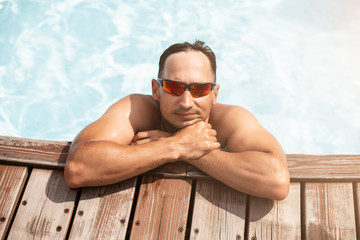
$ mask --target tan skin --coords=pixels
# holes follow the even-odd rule
[[[198,98],[193,98],[187,89],[181,96],[174,96],[167,93],[154,79],[152,85],[153,96],[143,95],[130,95],[113,104],[102,117],[85,128],[76,138],[71,146],[65,168],[65,176],[67,184],[73,188],[85,186],[99,186],[115,183],[138,175],[169,162],[184,161],[198,168],[216,179],[241,192],[260,197],[280,200],[287,196],[289,189],[289,176],[286,157],[280,145],[275,138],[260,125],[253,115],[243,108],[216,103],[219,88],[218,84],[209,95]],[[172,54],[166,59],[162,78],[188,83],[214,82],[215,76],[211,70],[210,63],[205,55],[197,51],[186,51]],[[227,151],[223,151],[219,148],[226,147]]]

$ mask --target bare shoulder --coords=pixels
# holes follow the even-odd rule
[[[117,120],[117,118],[126,118],[132,121],[136,122],[137,118],[144,117],[150,117],[158,114],[158,106],[156,102],[152,98],[150,95],[134,94],[125,97],[121,99],[116,102],[111,106],[109,108],[101,118],[110,118],[113,120]]]
[[[221,141],[222,145],[226,145],[230,151],[248,151],[252,150],[271,151],[271,149],[278,148],[278,144],[276,140],[267,130],[263,128],[254,115],[244,108],[239,106],[221,104],[217,104],[213,106],[210,123],[217,131],[219,140]]]
[[[221,104],[218,103],[213,106],[211,113],[211,123],[214,127],[217,126],[217,128],[224,128],[230,132],[244,128],[254,127],[258,127],[259,124],[255,117],[246,109],[240,106]]]
[[[224,104],[217,103],[213,106],[212,111],[213,111],[212,113],[216,114],[220,113],[221,114],[225,114],[229,112],[234,112],[246,114],[250,114],[250,112],[244,108],[240,106]]]
[[[97,120],[89,125],[78,135],[77,139],[86,141],[105,140],[113,141],[122,144],[129,144],[137,131],[153,127],[156,123],[156,116],[159,116],[157,104],[150,95],[133,94],[125,97],[112,104],[104,114]]]

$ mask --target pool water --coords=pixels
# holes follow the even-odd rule
[[[360,2],[355,0],[338,1],[334,0],[297,0],[217,1],[213,0],[123,1],[112,0],[102,1],[69,0],[59,1],[15,1],[0,1],[0,135],[57,140],[72,140],[81,129],[102,115],[111,104],[130,93],[151,94],[151,79],[156,76],[158,59],[164,49],[174,42],[203,40],[213,49],[217,57],[218,69],[217,79],[221,86],[218,101],[222,103],[240,105],[251,111],[265,128],[269,130],[280,142],[287,153],[324,154],[360,154],[360,44]]]

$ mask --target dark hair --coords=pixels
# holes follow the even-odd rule
[[[166,60],[168,56],[174,53],[181,52],[189,51],[191,50],[195,51],[199,51],[206,55],[210,62],[211,68],[213,72],[215,77],[215,82],[216,80],[216,59],[215,55],[211,49],[205,43],[205,42],[198,40],[196,40],[194,44],[191,44],[187,42],[174,44],[167,48],[163,53],[160,58],[159,63],[158,77],[160,78],[164,69],[164,65]]]

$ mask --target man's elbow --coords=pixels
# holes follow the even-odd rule
[[[273,188],[272,195],[273,200],[281,200],[285,199],[288,195],[289,194],[290,180],[288,171],[283,172],[285,173],[279,174],[279,176],[277,178]]]
[[[81,179],[81,172],[79,164],[78,164],[74,162],[67,162],[64,171],[64,175],[66,183],[70,188],[78,188],[83,186],[84,185],[82,180]],[[69,160],[70,159],[66,160],[69,161]]]

